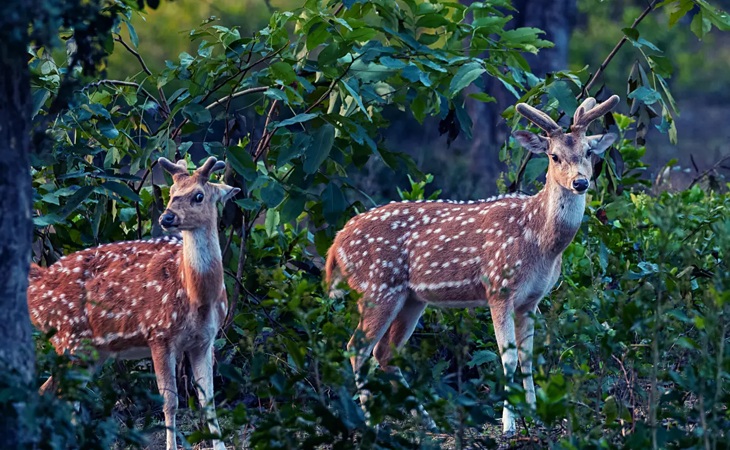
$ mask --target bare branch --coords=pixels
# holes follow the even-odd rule
[[[114,38],[115,41],[119,42],[132,54],[136,57],[142,67],[143,71],[148,75],[152,75],[152,73],[147,66],[144,61],[140,54],[124,41],[121,35],[116,35]]]
[[[590,90],[604,70],[627,40],[629,39],[624,35],[619,41],[604,61],[583,88],[577,98],[580,99],[587,96]],[[653,0],[629,28],[635,28],[650,12],[654,10],[658,0]]]
[[[263,92],[269,89],[269,86],[264,86],[260,87],[257,87],[235,92],[227,96],[217,100],[212,103],[205,108],[210,110],[234,98],[238,98],[238,97],[250,94],[259,92]]]

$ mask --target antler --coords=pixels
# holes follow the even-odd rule
[[[224,169],[226,167],[226,163],[222,161],[217,161],[217,158],[210,156],[202,166],[195,171],[195,175],[207,181],[211,173]]]
[[[563,133],[562,127],[561,127],[547,114],[525,103],[520,103],[516,105],[517,112],[518,112],[543,130],[550,136],[558,135]]]
[[[171,175],[174,176],[183,174],[188,175],[187,162],[183,159],[175,163],[172,162],[166,158],[160,157],[157,162]]]
[[[593,121],[609,112],[619,103],[620,99],[618,95],[614,95],[602,103],[598,104],[594,98],[590,97],[587,99],[579,106],[574,115],[574,122],[571,128],[571,132],[584,132]]]

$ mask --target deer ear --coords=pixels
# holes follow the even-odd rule
[[[603,135],[586,136],[586,140],[589,148],[596,154],[600,154],[604,152],[615,142],[618,137],[615,133],[607,133]]]
[[[220,195],[219,202],[224,203],[239,193],[241,189],[236,187],[232,187],[225,184],[216,184],[216,185],[220,191]]]
[[[548,146],[548,139],[528,131],[519,130],[512,133],[512,135],[522,147],[534,153],[543,153],[547,152]]]

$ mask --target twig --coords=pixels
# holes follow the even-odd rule
[[[142,67],[143,71],[149,76],[153,74],[148,67],[139,53],[126,43],[120,35],[115,35],[114,40],[122,44],[130,53],[136,57]],[[165,121],[171,112],[171,110],[166,97],[162,88],[163,87],[158,87],[158,93],[160,97],[159,101],[155,100],[162,109],[164,113],[164,117]]]
[[[256,162],[263,152],[263,150],[270,141],[271,137],[275,133],[276,129],[269,131],[267,128],[270,122],[273,112],[279,101],[275,99],[272,103],[268,113],[266,119],[264,126],[264,130],[258,144],[253,156],[253,160]]]
[[[151,77],[152,73],[148,68],[140,54],[125,42],[121,36],[122,35],[117,35],[114,37],[114,41],[120,42],[128,51],[136,57],[142,67],[143,71]]]
[[[245,262],[246,249],[247,233],[245,219],[242,223],[240,234],[241,242],[239,249],[239,254],[237,270],[234,278],[236,281],[232,298],[229,308],[229,313],[222,331],[227,332],[233,321],[238,301],[241,294],[241,289],[246,289],[242,282],[242,279]]]
[[[111,80],[105,79],[101,80],[87,84],[84,88],[84,91],[92,87],[98,87],[103,85],[114,86],[119,86],[132,87],[136,89],[145,95],[149,99],[156,103],[158,106],[162,107],[162,104],[148,91],[138,83],[134,82],[125,81],[117,80]],[[163,107],[163,113],[167,112]]]
[[[689,185],[687,189],[691,189],[696,183],[706,176],[711,172],[715,171],[719,167],[721,167],[721,164],[727,160],[730,159],[730,155],[726,155],[712,166],[711,168],[706,170],[694,178]]]
[[[599,77],[620,49],[628,39],[624,34],[619,41],[598,69],[584,86],[577,98],[579,100],[586,96]],[[629,28],[634,29],[654,8],[658,1],[659,0],[653,0]]]
[[[204,103],[211,95],[219,90],[229,82],[237,77],[241,74],[246,72],[258,64],[259,64],[275,57],[289,45],[289,40],[285,45],[268,55],[248,65],[243,69],[242,69],[235,74],[227,78],[217,86],[212,88],[202,99],[200,103]],[[175,129],[171,134],[171,139],[175,139],[181,131],[183,126],[188,123],[188,119],[184,119]]]
[[[228,101],[238,97],[250,94],[259,92],[263,92],[269,89],[269,86],[263,86],[261,87],[257,87],[235,92],[227,96],[217,100],[206,107],[206,109],[210,110]]]

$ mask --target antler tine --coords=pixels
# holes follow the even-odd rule
[[[547,114],[525,103],[518,103],[516,107],[517,112],[546,132],[549,136],[563,133],[562,128]]]
[[[574,124],[579,122],[581,118],[585,113],[585,112],[590,110],[595,107],[596,101],[594,97],[589,97],[581,103],[581,105],[577,108],[573,118],[573,122]]]
[[[173,176],[183,174],[188,175],[187,169],[187,165],[184,160],[182,162],[186,165],[181,165],[180,162],[176,163],[171,162],[171,161],[164,157],[159,157],[158,162],[163,168],[165,170]]]
[[[592,122],[610,111],[619,103],[620,99],[618,95],[613,95],[607,100],[584,112],[582,114],[578,114],[583,107],[590,99],[586,100],[579,108],[576,112],[577,121],[575,119],[571,129],[573,132],[580,131],[584,131]]]
[[[207,181],[213,169],[217,162],[217,158],[210,156],[202,166],[195,171],[195,174]]]
[[[226,163],[223,161],[217,161],[211,170],[211,174],[212,173],[222,170],[226,168]]]

